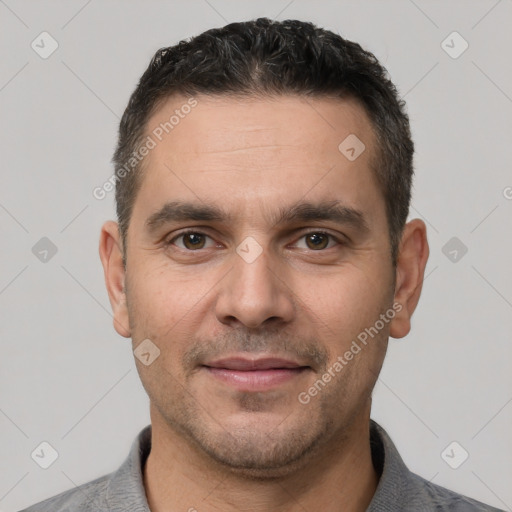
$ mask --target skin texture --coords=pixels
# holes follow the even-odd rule
[[[368,436],[372,391],[384,359],[389,335],[399,339],[410,331],[410,319],[419,299],[428,253],[425,223],[415,218],[404,229],[396,271],[392,266],[384,200],[370,166],[376,154],[374,133],[363,109],[353,100],[286,96],[270,98],[197,97],[198,105],[146,156],[140,191],[136,197],[127,236],[126,269],[116,222],[106,222],[101,233],[100,250],[117,333],[132,339],[134,349],[146,338],[159,348],[160,355],[148,367],[136,359],[139,376],[150,398],[152,449],[143,472],[146,492],[152,512],[173,510],[224,511],[367,510],[379,480],[373,467]],[[284,383],[260,392],[240,389],[214,378],[202,365],[215,359],[243,354],[250,359],[272,356],[294,360],[309,368]],[[277,215],[299,201],[313,203],[336,201],[363,214],[367,228],[325,219],[276,224]],[[400,310],[306,405],[298,400],[299,393],[306,391],[347,351],[360,332],[371,326],[395,304]],[[185,220],[148,225],[148,219],[172,200],[219,206],[233,217],[230,222]],[[172,97],[162,104],[147,124],[148,134],[185,102],[186,98]],[[349,161],[337,148],[349,134],[356,134],[367,148],[355,161]],[[237,252],[251,236],[262,251],[250,264]],[[178,237],[186,227],[193,229],[197,237]]]

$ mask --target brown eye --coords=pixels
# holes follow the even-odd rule
[[[322,233],[311,233],[306,236],[306,243],[309,248],[315,250],[321,249],[325,249],[329,242],[329,235]]]
[[[322,231],[309,231],[311,232],[304,233],[295,244],[297,248],[319,252],[323,252],[323,250],[330,249],[336,246],[340,247],[344,245],[344,242],[336,236],[328,232]]]
[[[207,239],[211,239],[209,236],[199,232],[192,231],[188,231],[180,234],[168,242],[168,245],[175,245],[179,248],[185,250],[191,251],[203,249],[207,248]]]
[[[183,238],[184,244],[187,249],[199,249],[203,248],[204,244],[204,239],[203,235],[195,233],[188,233],[183,236]]]

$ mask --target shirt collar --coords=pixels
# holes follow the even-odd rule
[[[379,424],[370,419],[370,441],[373,465],[380,476],[378,486],[370,504],[366,512],[396,512],[398,505],[404,502],[407,484],[411,478],[411,473],[405,464],[388,434]]]
[[[373,465],[380,476],[377,488],[367,512],[392,512],[396,510],[397,504],[402,502],[404,496],[406,484],[410,477],[410,473],[390,438],[383,428],[374,421],[370,419],[370,440]],[[135,512],[150,512],[145,493],[142,470],[151,449],[151,425],[147,425],[139,434],[133,443],[128,457],[118,470],[113,474],[108,487],[106,497],[107,510],[111,512],[124,512],[128,510]]]
[[[140,432],[134,441],[127,459],[115,473],[109,483],[106,495],[106,510],[110,512],[125,512],[128,510],[135,512],[151,512],[147,502],[143,480],[143,474],[142,470],[151,449],[151,425],[148,425]]]

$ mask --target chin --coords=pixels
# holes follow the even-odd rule
[[[232,473],[248,479],[261,480],[282,478],[308,464],[309,460],[325,439],[329,429],[327,424],[321,426],[310,421],[286,430],[282,428],[278,430],[280,423],[275,421],[263,427],[255,417],[249,426],[231,428],[225,424],[225,429],[212,431],[211,428],[198,428],[197,422],[189,431],[189,437],[199,449],[211,459]],[[255,425],[262,427],[256,430]]]

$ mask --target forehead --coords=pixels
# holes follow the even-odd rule
[[[225,152],[247,149],[257,149],[257,143],[263,144],[288,146],[291,150],[304,152],[311,151],[318,154],[319,150],[336,148],[339,142],[352,133],[365,140],[366,147],[374,145],[374,136],[370,121],[364,109],[355,98],[339,99],[323,97],[307,97],[288,95],[267,97],[220,95],[215,96],[197,95],[193,100],[180,96],[172,96],[160,104],[147,123],[146,132],[156,138],[161,149],[165,144],[177,145],[186,140],[186,144],[180,148],[180,153],[196,154]],[[191,107],[192,100],[195,106]],[[323,145],[318,147],[319,142]]]
[[[357,101],[351,99],[309,98],[294,96],[280,96],[271,98],[197,95],[192,104],[189,98],[174,96],[162,103],[146,124],[146,135],[156,143],[143,163],[143,179],[136,203],[142,202],[150,209],[174,198],[190,199],[243,209],[256,208],[267,210],[274,205],[291,204],[306,196],[312,200],[343,200],[350,206],[361,208],[365,204],[382,202],[372,168],[376,153],[375,136],[367,114]]]

